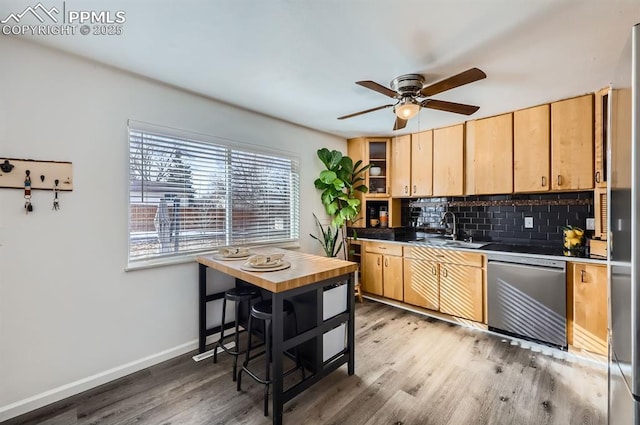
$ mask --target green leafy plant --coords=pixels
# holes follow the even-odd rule
[[[320,230],[323,239],[321,239],[312,234],[310,234],[311,237],[319,242],[323,249],[327,257],[336,257],[340,251],[343,245],[343,241],[341,241],[337,244],[339,234],[339,229],[332,225],[329,225],[326,230],[322,225],[316,215],[314,214],[315,221],[317,226]]]
[[[346,241],[346,222],[355,222],[361,209],[361,202],[357,196],[358,192],[364,193],[368,192],[368,188],[364,183],[364,172],[372,166],[363,164],[362,160],[358,160],[355,164],[351,158],[336,150],[331,151],[326,148],[317,150],[317,155],[325,167],[314,183],[316,189],[321,190],[321,198],[325,211],[332,221],[332,225],[341,230],[343,238]],[[348,253],[345,245],[345,251],[345,260]]]
[[[317,155],[326,168],[314,182],[316,189],[322,190],[321,199],[326,212],[332,219],[332,224],[340,229],[346,222],[355,220],[360,212],[361,202],[356,196],[356,192],[366,193],[368,189],[364,182],[363,174],[371,165],[362,165],[361,159],[354,164],[351,158],[336,150],[330,151],[326,148],[317,150]]]

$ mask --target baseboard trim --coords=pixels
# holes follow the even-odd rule
[[[0,406],[0,422],[13,418],[32,411],[114,380],[162,362],[181,355],[185,354],[198,348],[198,340],[196,339],[160,352],[93,375],[58,387],[4,406]],[[218,340],[218,334],[207,336],[207,344]]]

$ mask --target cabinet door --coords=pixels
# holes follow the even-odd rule
[[[551,103],[551,126],[552,166],[552,189],[561,191],[593,188],[593,169],[594,163],[593,148],[594,144],[593,125],[593,94]]]
[[[596,92],[595,97],[595,151],[594,178],[596,187],[606,188],[607,184],[607,150],[608,128],[609,98],[609,87]]]
[[[467,194],[501,194],[513,192],[513,117],[512,113],[501,115],[479,120],[467,122],[466,146],[469,151],[467,158],[472,159],[472,164],[466,163]]]
[[[479,322],[483,321],[483,270],[480,268],[458,265],[440,264],[440,311],[447,314]]]
[[[461,124],[433,130],[433,196],[460,196],[464,194],[464,125]]]
[[[411,135],[405,135],[394,138],[391,142],[392,146],[391,165],[391,195],[395,197],[403,197],[410,196],[411,174]]]
[[[419,133],[413,134],[411,138],[411,186],[410,191],[412,196],[431,196],[433,193],[432,187],[433,169],[433,131],[429,130]]]
[[[433,262],[406,258],[404,260],[403,280],[404,292],[404,302],[410,304],[433,310],[439,310],[439,281],[438,264]]]
[[[362,290],[369,293],[383,296],[383,266],[382,255],[368,252],[365,252],[364,259],[364,267],[362,275]]]
[[[577,348],[585,349],[592,352],[607,355],[607,275],[606,266],[587,264],[573,264],[573,313],[574,317],[573,330],[573,345]]]
[[[384,256],[383,257],[383,297],[394,299],[399,301],[403,301],[403,261],[402,257],[396,256]]]
[[[533,192],[548,191],[550,187],[550,106],[547,104],[514,112],[514,192]]]

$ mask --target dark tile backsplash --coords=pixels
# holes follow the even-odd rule
[[[403,224],[415,227],[419,230],[430,231],[445,229],[440,223],[442,215],[445,211],[452,211],[456,216],[459,231],[475,239],[497,241],[522,240],[538,241],[542,244],[546,241],[560,241],[562,237],[562,226],[572,225],[586,228],[586,218],[594,217],[593,206],[593,192],[574,192],[568,193],[488,196],[474,196],[442,198],[429,198],[403,201]],[[533,217],[534,225],[532,229],[524,229],[524,217]]]

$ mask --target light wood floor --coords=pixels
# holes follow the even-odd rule
[[[395,425],[556,424],[560,425],[605,424],[607,399],[606,369],[601,366],[563,359],[552,349],[545,353],[522,348],[496,336],[443,322],[374,302],[366,301],[356,309],[356,375],[349,377],[344,366],[285,406],[284,424],[333,425]],[[2,425],[65,425],[86,424],[107,425],[134,424],[167,425],[225,424],[268,425],[272,420],[262,415],[262,387],[245,376],[242,392],[238,393],[232,380],[230,356],[222,354],[217,365],[210,359],[194,363],[190,353],[6,422]]]

